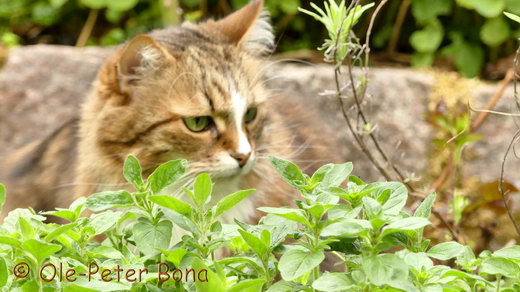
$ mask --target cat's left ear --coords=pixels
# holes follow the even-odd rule
[[[140,34],[129,41],[122,50],[117,62],[116,66],[118,85],[121,92],[129,93],[134,85],[142,79],[152,74],[160,69],[163,65],[167,63],[169,55],[164,48],[148,35]]]
[[[264,56],[270,54],[274,49],[275,45],[273,31],[269,18],[269,13],[263,8],[264,4],[264,0],[255,0],[221,20],[215,22],[211,21],[206,24],[217,29],[221,32],[234,44],[242,46],[247,51],[253,55],[258,56]]]

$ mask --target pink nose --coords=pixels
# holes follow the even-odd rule
[[[233,153],[232,152],[231,157],[232,157],[236,160],[241,168],[245,166],[250,156],[250,153],[245,154]]]

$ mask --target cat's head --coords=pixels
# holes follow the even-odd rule
[[[155,31],[147,35],[139,35],[131,40],[106,61],[98,77],[95,92],[84,107],[81,133],[82,139],[91,141],[82,149],[99,153],[101,159],[112,159],[121,161],[129,154],[134,154],[141,160],[144,169],[148,171],[164,161],[180,158],[188,159],[191,172],[207,172],[216,177],[230,177],[247,173],[252,167],[257,157],[256,150],[262,142],[262,131],[268,109],[263,106],[269,94],[264,87],[260,60],[273,49],[274,42],[271,27],[263,12],[263,1],[254,1],[238,11],[219,21],[211,20],[197,25],[186,23],[180,27]]]

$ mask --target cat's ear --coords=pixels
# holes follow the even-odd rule
[[[274,49],[274,39],[273,30],[269,18],[269,13],[263,8],[264,0],[255,0],[250,3],[239,10],[221,20],[207,23],[213,26],[225,35],[231,42],[241,46],[250,53],[257,56],[264,56],[270,54]]]
[[[119,91],[129,93],[132,86],[139,80],[157,70],[164,64],[165,64],[168,58],[168,54],[164,48],[148,35],[141,34],[136,36],[127,43],[117,61],[116,66]]]

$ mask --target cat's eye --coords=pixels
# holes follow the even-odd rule
[[[204,131],[208,129],[212,122],[211,118],[208,116],[199,116],[201,117],[196,117],[184,118],[183,120],[185,124],[188,129],[194,132],[200,132]]]
[[[257,108],[249,108],[246,112],[244,117],[244,121],[247,123],[251,123],[256,117],[257,113]]]

